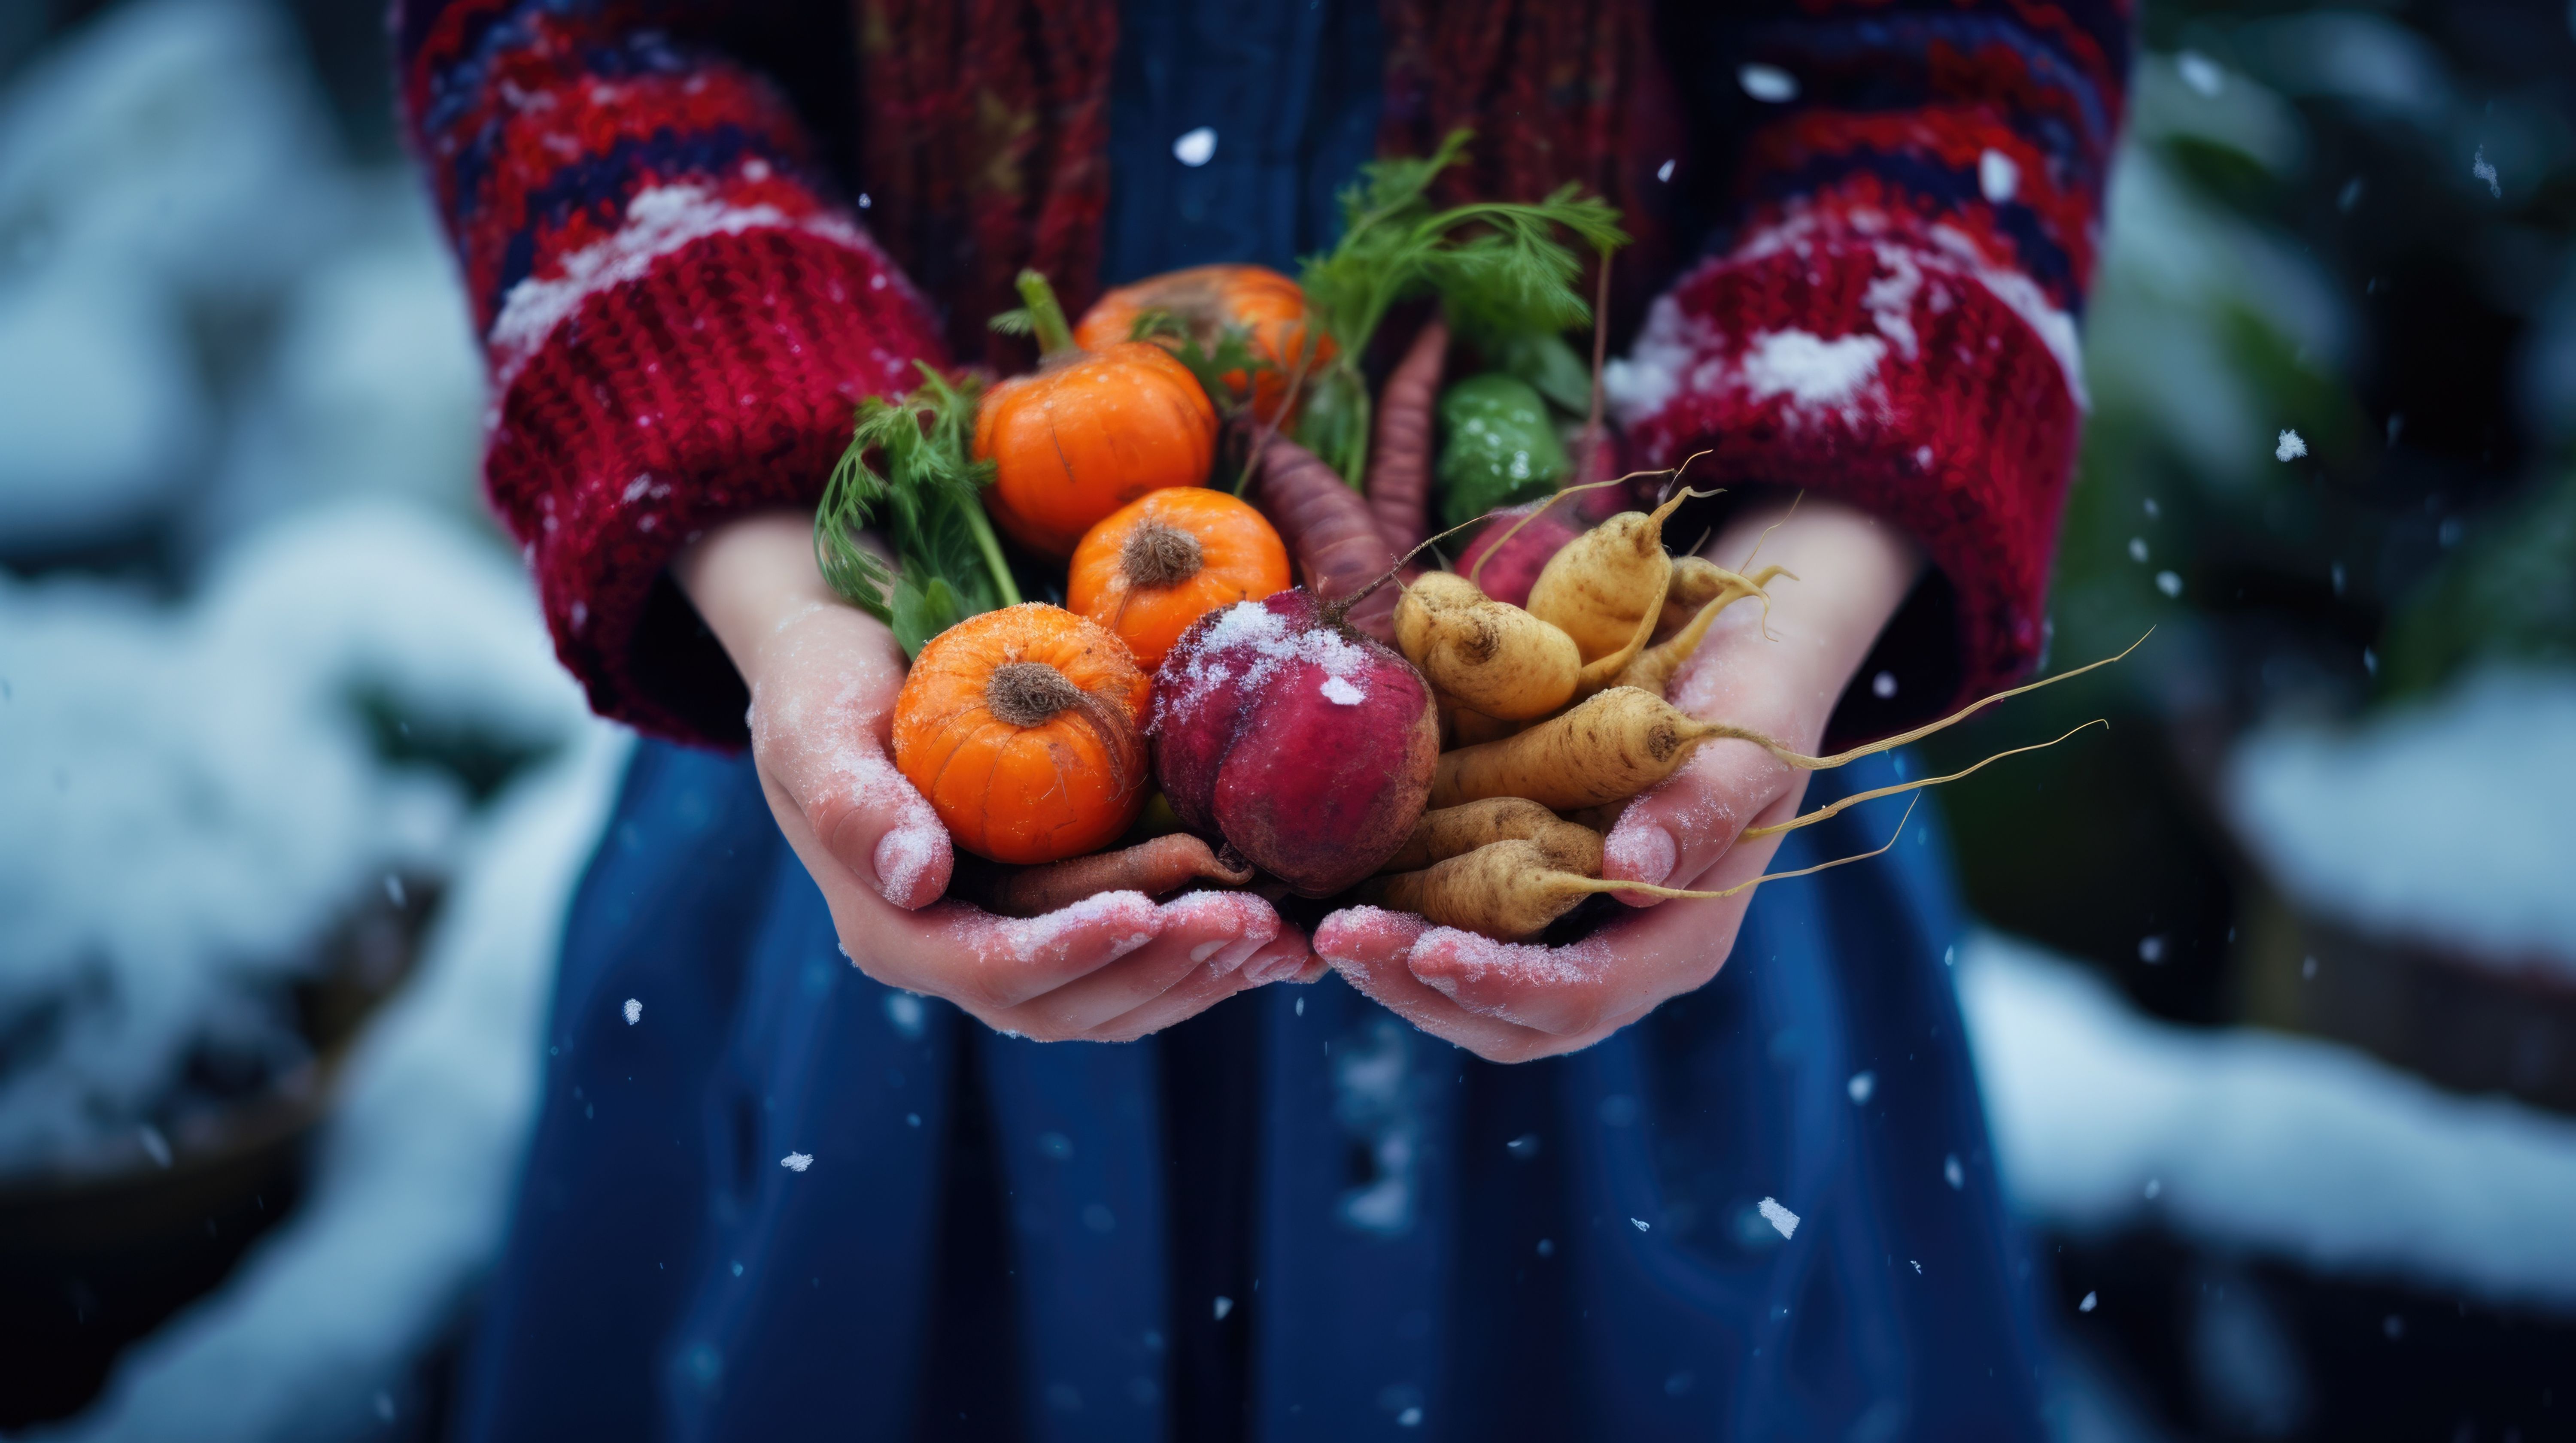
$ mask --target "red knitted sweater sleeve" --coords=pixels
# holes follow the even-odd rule
[[[2116,4],[1977,3],[1857,4],[1804,0],[1742,24],[1724,50],[1723,140],[1703,135],[1694,156],[1732,169],[1733,224],[1710,255],[1654,303],[1630,356],[1605,375],[1605,387],[1646,465],[1667,466],[1702,448],[1715,453],[1702,482],[1779,485],[1842,499],[1890,518],[1918,539],[1949,586],[1958,655],[1938,670],[1960,691],[1989,691],[2029,667],[2041,652],[2049,568],[2084,402],[2076,319],[2092,264],[2105,174],[2121,108],[2129,19]]]
[[[672,555],[717,522],[760,506],[813,504],[861,395],[904,388],[915,360],[943,354],[925,306],[847,210],[830,202],[810,146],[777,88],[716,43],[716,5],[560,5],[538,0],[409,0],[395,12],[404,117],[456,250],[487,350],[492,383],[484,474],[493,504],[528,552],[560,658],[584,681],[595,710],[649,732],[710,745],[740,742],[745,698],[735,672],[665,574]]]

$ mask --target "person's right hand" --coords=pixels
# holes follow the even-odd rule
[[[889,749],[892,709],[905,675],[905,659],[887,627],[833,596],[814,568],[808,517],[774,511],[736,520],[698,541],[675,565],[676,576],[741,672],[752,694],[749,719],[756,773],[780,829],[823,893],[845,953],[871,977],[894,987],[947,999],[996,1029],[1046,1040],[1128,1040],[1165,1028],[1254,985],[1295,975],[1310,961],[1306,940],[1257,895],[1235,892],[1188,894],[1160,907],[1138,893],[1112,893],[1043,917],[1001,919],[964,904],[939,902],[954,863],[949,837],[929,805],[893,765]]]

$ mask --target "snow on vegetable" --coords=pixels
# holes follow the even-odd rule
[[[1343,625],[1337,610],[1300,587],[1258,602],[1240,603],[1205,617],[1175,645],[1156,675],[1153,723],[1156,777],[1178,817],[1193,830],[1216,834],[1303,896],[1330,897],[1372,873],[1405,843],[1424,807],[1438,745],[1436,714],[1428,688],[1414,668],[1390,648]]]
[[[1234,602],[1263,599],[1290,586],[1289,556],[1278,534],[1252,505],[1222,492],[1200,487],[1174,487],[1151,492],[1092,527],[1074,553],[1068,579],[1068,607],[1119,635],[1146,669],[1157,667],[1174,642],[1203,614]]]

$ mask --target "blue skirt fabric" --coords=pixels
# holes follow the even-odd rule
[[[1584,1053],[1503,1068],[1418,1032],[1338,981],[1268,987],[1135,1045],[1041,1044],[996,1035],[948,1005],[879,986],[844,959],[818,892],[779,838],[747,760],[645,743],[572,911],[551,1026],[543,1110],[470,1369],[464,1431],[474,1439],[1137,1438],[1210,1436],[1211,1374],[1222,1435],[1258,1439],[2038,1438],[2041,1428],[2030,1267],[2001,1206],[1947,963],[1960,929],[1936,825],[1925,812],[1886,858],[1760,889],[1718,978]],[[1879,802],[1788,837],[1777,865],[1798,867],[1879,844],[1902,802]],[[1189,1296],[1191,1276],[1221,1276],[1184,1254],[1230,1231],[1244,1260],[1241,1296]],[[1809,804],[1900,779],[1903,761],[1878,758],[1817,779]],[[1173,1117],[1227,1117],[1225,1138],[1167,1136]],[[1175,1159],[1238,1155],[1237,1176]],[[1191,1109],[1230,1090],[1238,1110]]]

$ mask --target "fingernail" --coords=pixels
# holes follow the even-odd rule
[[[944,835],[923,827],[899,825],[884,834],[871,857],[879,889],[887,900],[899,906],[909,906],[926,873],[947,845]]]
[[[1636,881],[1651,885],[1661,885],[1668,879],[1677,862],[1677,842],[1662,826],[1641,822],[1615,827],[1605,843],[1605,874],[1616,879]]]
[[[1245,938],[1226,948],[1211,966],[1211,971],[1214,976],[1222,977],[1230,975],[1240,968],[1265,944],[1262,939]]]
[[[1256,963],[1246,973],[1247,980],[1256,984],[1265,984],[1294,976],[1303,969],[1307,961],[1307,954],[1297,951],[1284,951],[1276,955]]]
[[[1218,951],[1229,945],[1227,940],[1222,937],[1204,942],[1193,948],[1189,954],[1190,961],[1195,964],[1204,962]]]

